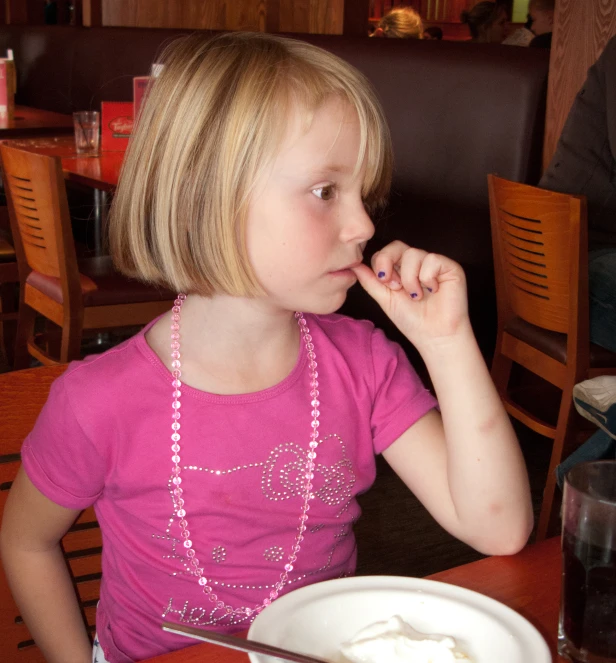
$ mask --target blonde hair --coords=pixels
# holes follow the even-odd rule
[[[366,78],[344,60],[308,43],[272,35],[235,32],[208,39],[194,34],[175,41],[162,54],[162,72],[153,82],[126,155],[110,216],[110,250],[117,268],[125,274],[185,292],[194,292],[206,297],[219,292],[235,296],[254,296],[263,292],[250,266],[245,245],[245,223],[248,203],[259,172],[272,161],[285,133],[285,126],[295,106],[305,109],[308,123],[316,109],[332,94],[343,98],[358,114],[361,138],[356,173],[365,165],[361,194],[370,209],[383,205],[389,190],[393,160],[390,134],[380,105]]]
[[[423,35],[423,24],[420,16],[412,7],[399,7],[393,9],[384,16],[378,23],[377,28],[382,30],[385,37],[398,38],[409,38],[422,39]]]

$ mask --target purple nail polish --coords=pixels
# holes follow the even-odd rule
[[[385,277],[385,272],[383,271],[379,271],[377,275],[379,279],[380,278],[381,279]]]
[[[418,296],[417,293],[411,293],[411,298],[413,298],[413,299],[417,297]]]
[[[433,288],[428,287],[427,286],[427,290],[430,292],[434,291],[431,289]]]

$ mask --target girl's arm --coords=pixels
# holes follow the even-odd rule
[[[48,663],[91,663],[92,647],[84,625],[71,579],[60,546],[61,539],[81,511],[64,508],[50,501],[35,488],[22,468],[17,475],[6,502],[0,533],[0,554],[8,582],[25,623]]]
[[[533,519],[528,480],[524,460],[508,417],[493,384],[474,337],[467,312],[465,279],[461,267],[447,258],[408,247],[400,242],[395,242],[373,256],[373,271],[363,264],[355,270],[362,285],[420,352],[427,366],[438,398],[442,416],[433,410],[418,421],[384,452],[384,457],[442,526],[455,536],[487,554],[513,554],[524,546],[532,528]],[[374,273],[385,274],[379,279]]]

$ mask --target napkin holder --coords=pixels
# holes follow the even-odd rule
[[[101,107],[102,126],[101,141],[101,147],[102,151],[125,151],[134,126],[133,102],[102,102]]]

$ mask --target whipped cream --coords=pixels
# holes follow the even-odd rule
[[[458,661],[466,661],[470,663],[470,659],[460,651],[456,651],[456,640],[450,636],[425,634],[417,631],[399,616],[394,616],[385,622],[378,622],[368,626],[360,631],[349,641],[341,644],[341,653],[346,660],[352,663],[454,663]]]

